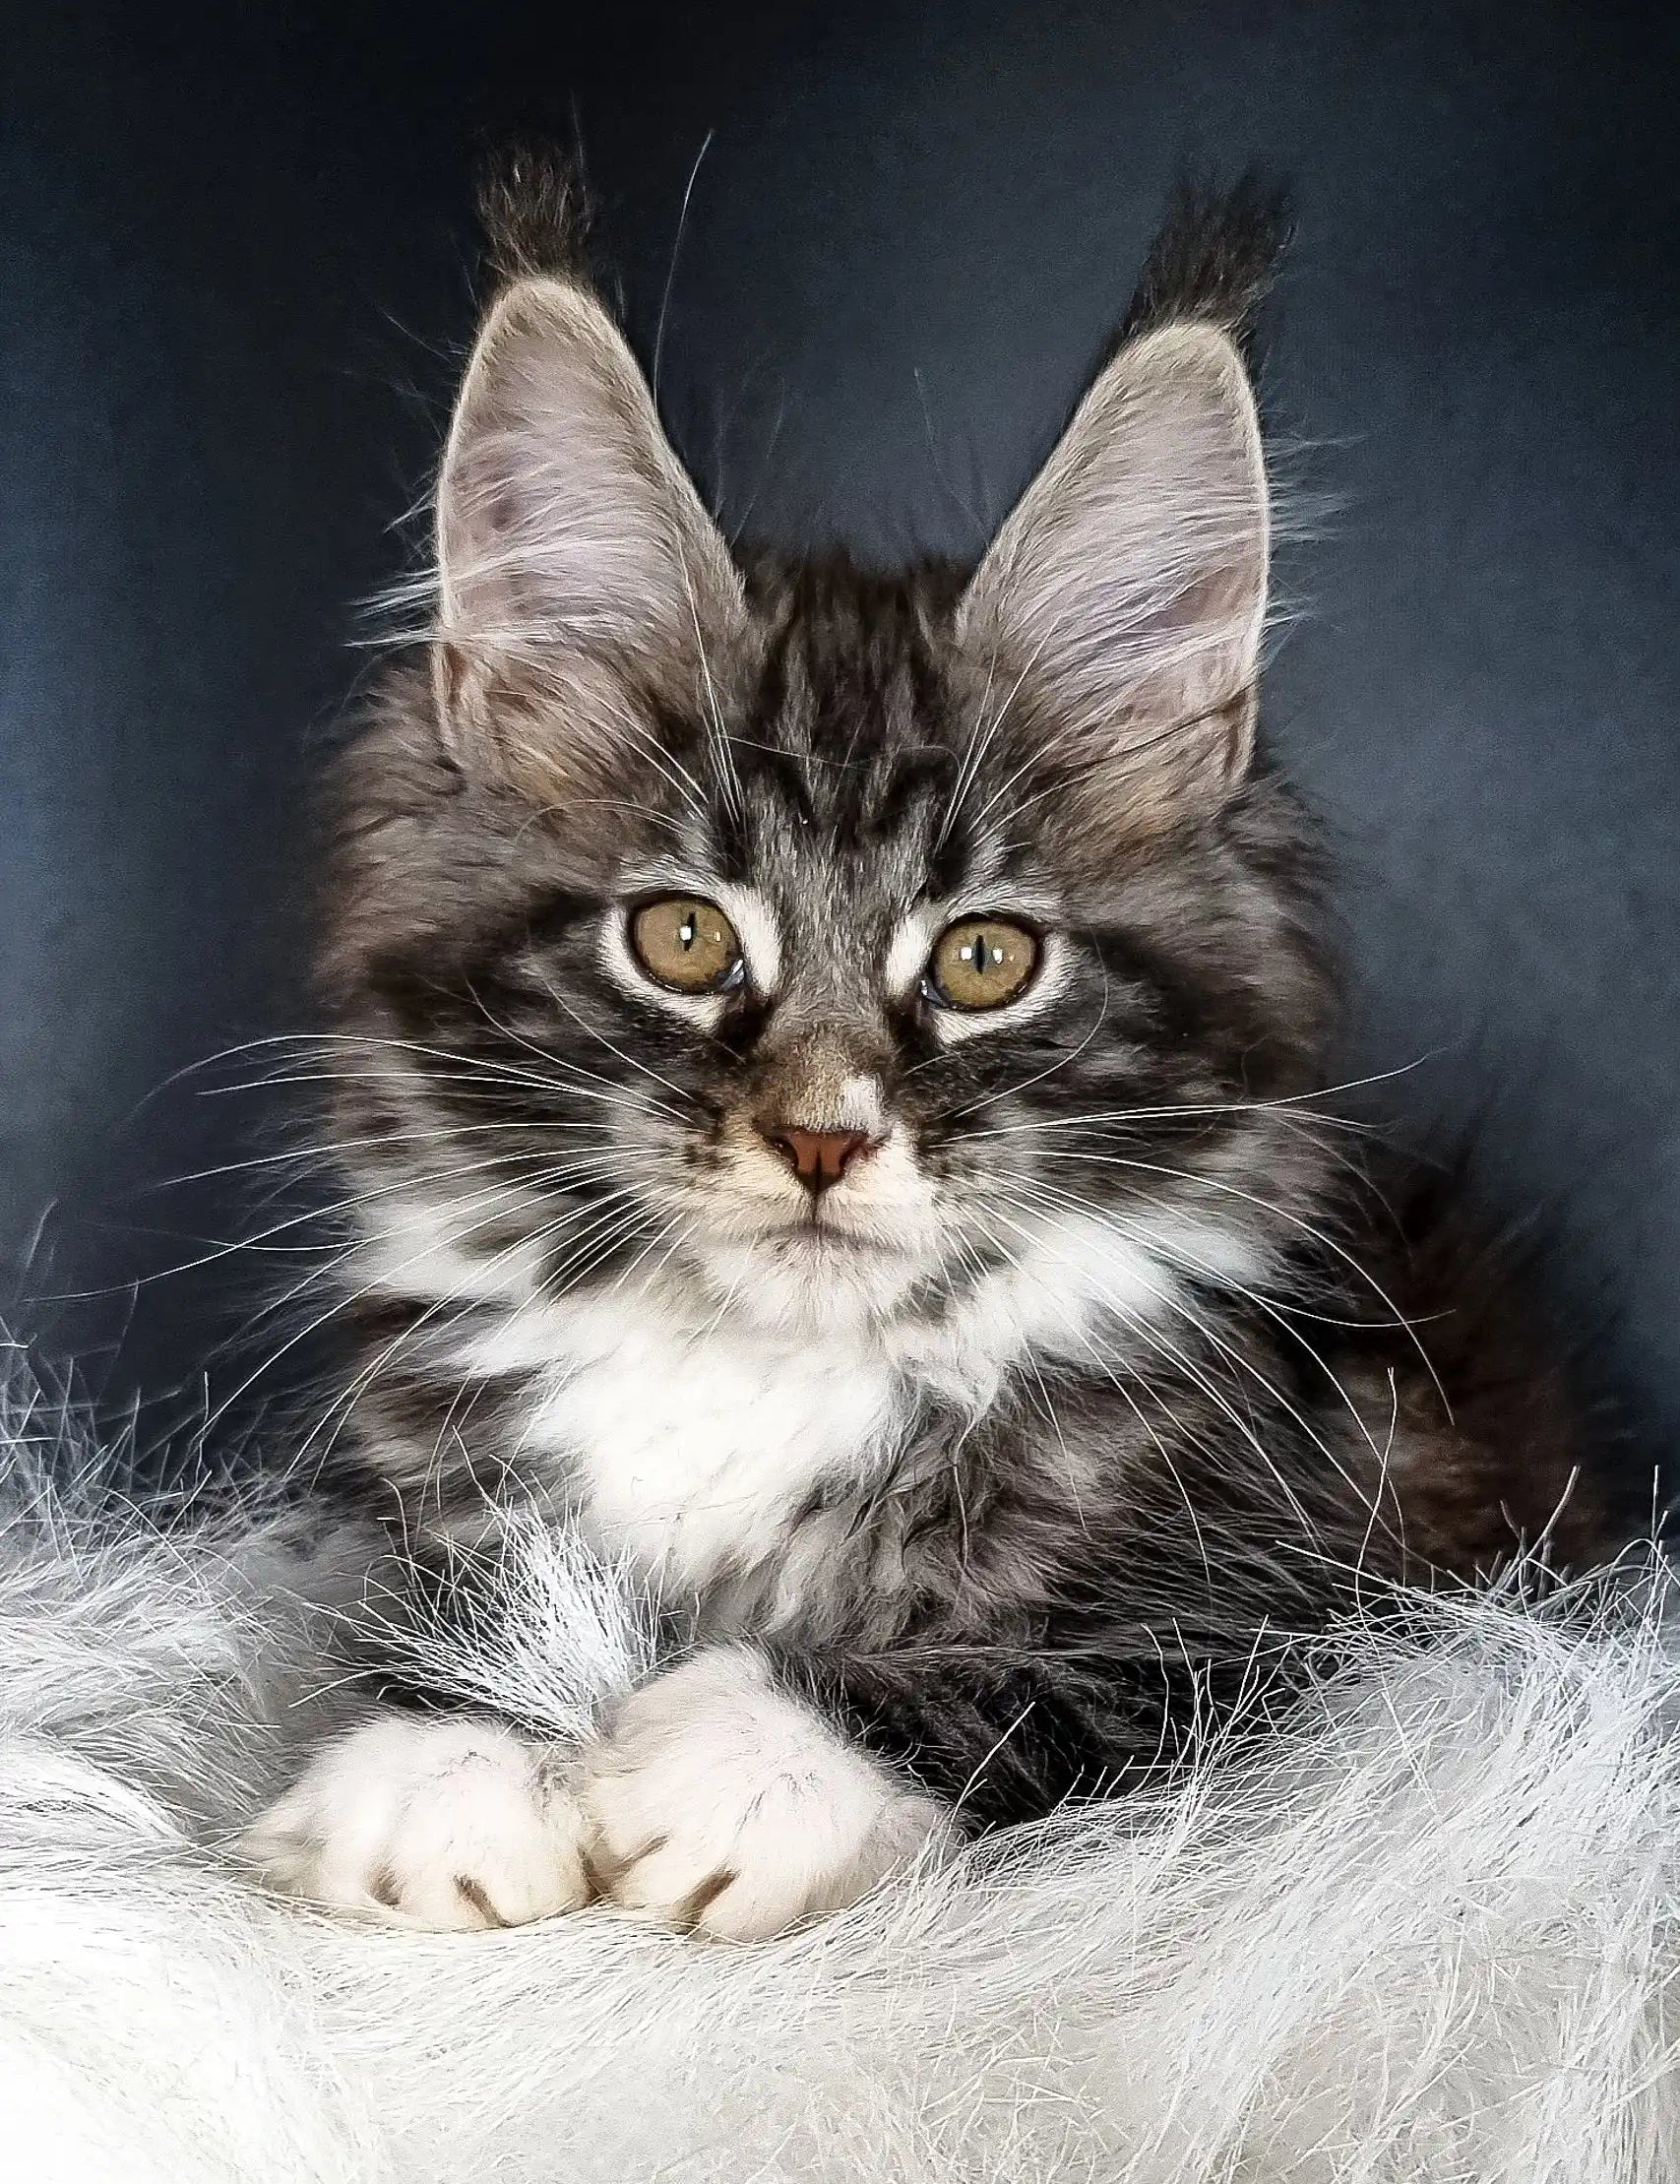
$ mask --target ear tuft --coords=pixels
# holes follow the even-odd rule
[[[1238,342],[1254,300],[1257,257],[1226,238],[1194,251],[1187,228],[1168,226],[1128,322],[1135,331],[1088,392],[1050,459],[1010,515],[973,579],[959,614],[958,638],[979,664],[991,702],[1007,712],[1004,737],[1105,798],[1112,817],[1156,820],[1221,798],[1246,770],[1252,749],[1268,583],[1270,509],[1258,415]],[[1187,301],[1205,306],[1206,317],[1159,316]]]
[[[663,434],[646,382],[600,299],[581,281],[549,273],[521,276],[490,306],[466,375],[444,456],[437,497],[437,623],[434,639],[434,689],[446,743],[460,764],[507,757],[511,720],[517,749],[536,762],[546,793],[610,770],[649,729],[651,713],[710,703],[713,660],[732,640],[743,613],[741,585],[721,536]],[[527,263],[536,229],[515,226],[504,234],[508,264]]]
[[[532,144],[512,146],[480,167],[475,200],[488,260],[499,287],[546,276],[588,287],[587,246],[592,209],[579,170],[547,147]]]
[[[1293,232],[1287,192],[1251,169],[1226,191],[1187,181],[1180,188],[1150,250],[1115,343],[1116,350],[1166,326],[1190,322],[1214,328],[1228,336],[1248,366],[1261,312],[1275,284]]]

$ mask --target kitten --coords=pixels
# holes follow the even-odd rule
[[[1182,205],[1155,245],[1112,355],[978,567],[873,574],[841,561],[737,560],[664,440],[643,376],[578,263],[561,188],[509,191],[493,210],[500,281],[461,390],[438,485],[436,622],[423,658],[394,673],[337,783],[342,834],[324,973],[344,1040],[337,1131],[357,1197],[355,1441],[418,1553],[486,1539],[513,1505],[630,1559],[688,1619],[672,1657],[576,1752],[538,1745],[508,1722],[386,1709],[321,1754],[250,1839],[271,1881],[319,1901],[435,1928],[517,1922],[605,1895],[676,1925],[752,1938],[846,1903],[907,1859],[1170,1765],[1268,1649],[1320,1632],[1363,1581],[1479,1577],[1542,1535],[1565,1562],[1599,1556],[1623,1517],[1556,1365],[1527,1352],[1487,1273],[1455,1254],[1448,1209],[1393,1222],[1319,1100],[1337,1010],[1318,838],[1257,733],[1270,504],[1246,344],[1281,242],[1278,217],[1254,189]]]

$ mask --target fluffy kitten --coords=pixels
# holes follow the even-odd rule
[[[423,658],[395,673],[338,783],[342,829],[325,974],[343,1038],[338,1131],[357,1195],[355,1443],[411,1546],[483,1541],[513,1504],[634,1561],[682,1620],[670,1660],[576,1752],[536,1746],[509,1723],[387,1710],[322,1754],[251,1840],[272,1880],[317,1899],[427,1926],[516,1922],[604,1894],[678,1924],[752,1937],[843,1903],[918,1851],[1170,1765],[1194,1725],[1254,1675],[1257,1654],[1322,1631],[1357,1580],[1479,1575],[1544,1533],[1564,1560],[1596,1555],[1619,1521],[1556,1371],[1531,1357],[1439,1222],[1392,1221],[1318,1102],[1335,1010],[1314,832],[1257,737],[1256,694],[1267,606],[1269,493],[1244,347],[1280,237],[1257,193],[1182,206],[1155,246],[1112,355],[976,570],[736,560],[671,452],[631,353],[579,268],[553,185],[501,200],[497,291],[463,385],[438,486],[436,622]]]

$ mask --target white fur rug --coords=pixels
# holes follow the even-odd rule
[[[1624,1587],[1618,1605],[1540,1615],[1496,1602],[1434,1605],[1413,1641],[1365,1635],[1271,1762],[1210,1773],[1163,1803],[1064,1820],[782,1945],[733,1950],[653,1936],[603,1912],[511,1933],[435,1940],[336,1927],[253,1896],[218,1853],[240,1813],[287,1768],[335,1560],[273,1518],[171,1537],[107,1493],[45,1494],[37,1444],[62,1467],[59,1420],[20,1404],[11,1418],[0,1565],[0,2173],[35,2184],[381,2184],[746,2179],[1064,2180],[1588,2184],[1680,2177],[1680,2000],[1668,1988],[1680,1951],[1680,1653],[1662,1637],[1664,1579]],[[589,1575],[533,1550],[510,1576],[515,1618],[453,1673],[564,1724],[635,1655],[634,1615]]]

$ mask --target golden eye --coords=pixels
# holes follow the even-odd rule
[[[996,1008],[1016,998],[1025,988],[1036,967],[1040,951],[1036,937],[1022,926],[1003,919],[974,917],[962,920],[949,927],[935,945],[926,976],[934,998],[949,1007],[972,1011]]]
[[[716,905],[699,898],[673,896],[644,905],[633,914],[630,929],[633,947],[643,967],[659,984],[686,993],[712,993],[735,983],[744,968],[739,943],[730,921]]]

